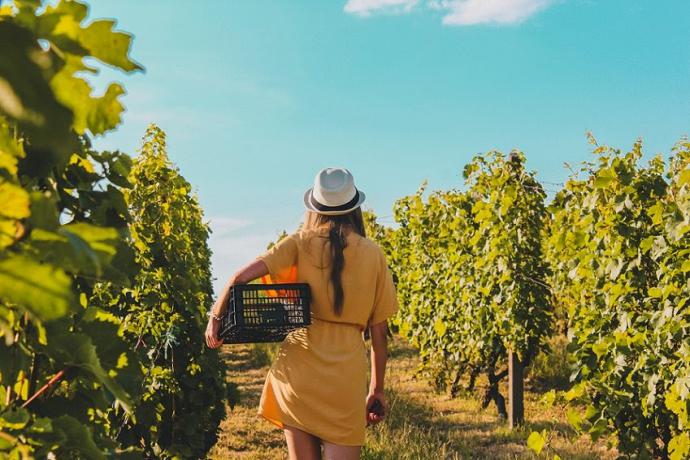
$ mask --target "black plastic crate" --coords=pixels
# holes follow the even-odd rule
[[[223,339],[224,343],[245,343],[278,342],[284,340],[288,333],[295,329],[307,326],[311,323],[310,310],[310,292],[309,285],[305,283],[293,284],[246,284],[232,286],[226,312],[222,317],[218,336]]]

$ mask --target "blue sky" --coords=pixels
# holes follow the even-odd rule
[[[131,54],[147,71],[128,76],[106,70],[98,83],[121,80],[128,90],[123,126],[95,142],[98,147],[135,153],[147,124],[154,121],[167,131],[170,157],[194,186],[214,231],[211,241],[217,289],[238,267],[256,257],[281,229],[294,230],[303,216],[302,194],[322,166],[342,166],[351,169],[370,206],[389,224],[394,199],[412,193],[427,178],[431,189],[461,186],[461,169],[476,153],[521,148],[541,180],[558,184],[568,177],[563,162],[575,163],[592,158],[584,133],[590,129],[601,142],[626,148],[638,137],[644,138],[647,153],[667,152],[679,137],[690,133],[690,2],[684,0],[461,0],[223,1],[101,0],[92,3],[90,17],[116,17],[119,27],[136,35]]]

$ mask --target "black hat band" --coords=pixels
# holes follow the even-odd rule
[[[360,195],[358,190],[356,192],[352,200],[342,205],[336,206],[330,206],[324,205],[316,201],[313,195],[313,190],[309,195],[309,200],[311,205],[316,209],[323,212],[340,211],[348,210],[353,207],[358,203]]]

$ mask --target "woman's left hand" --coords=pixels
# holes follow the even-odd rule
[[[223,340],[218,338],[218,334],[220,323],[212,317],[209,317],[209,319],[205,333],[205,337],[207,346],[211,348],[216,348],[223,344]]]
[[[371,391],[367,397],[366,402],[366,419],[368,425],[375,425],[383,420],[387,411],[387,406],[383,392],[377,391]]]

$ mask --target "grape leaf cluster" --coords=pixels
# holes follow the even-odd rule
[[[183,220],[177,220],[169,232],[190,231],[189,238],[200,238],[194,246],[177,245],[167,251],[179,251],[174,269],[146,262],[150,242],[136,237],[135,231],[143,222],[132,210],[135,194],[141,189],[131,157],[121,153],[93,150],[90,139],[116,128],[121,119],[123,86],[112,82],[101,95],[95,95],[86,75],[96,73],[103,64],[128,73],[142,68],[129,57],[131,35],[114,30],[113,20],[86,20],[88,12],[85,4],[67,0],[44,5],[39,0],[15,0],[0,7],[0,248],[0,458],[140,458],[160,446],[155,455],[201,457],[213,440],[222,410],[224,386],[216,355],[200,349],[200,326],[209,296],[208,248],[203,243],[208,232],[182,178],[171,177],[170,190],[176,191],[175,201],[191,206]],[[147,330],[119,303],[105,303],[103,292],[115,292],[142,307],[163,310],[165,299],[179,313],[145,337],[149,345],[133,343],[134,330]],[[179,280],[180,298],[171,290],[144,298],[133,295],[147,275]],[[179,418],[156,424],[155,414],[184,413],[192,430],[186,450],[171,448],[178,442]],[[149,421],[156,438],[131,436],[133,428]],[[188,396],[182,403],[170,397],[171,384]],[[159,348],[164,351],[162,361],[146,353]],[[169,445],[161,441],[161,431],[171,431]],[[182,281],[179,275],[188,266],[190,278]],[[157,397],[155,409],[143,410]],[[159,170],[171,169],[161,163]]]
[[[690,192],[690,143],[683,139],[676,145],[668,167],[660,155],[641,167],[642,145],[639,140],[628,153],[599,144],[591,137],[597,161],[585,163],[568,181],[549,207],[554,217],[543,246],[553,271],[550,281],[559,307],[568,318],[569,349],[574,360],[573,386],[565,398],[586,405],[585,414],[575,420],[575,425],[596,437],[610,433],[615,434],[619,451],[636,457],[685,458],[690,454],[690,443],[687,412],[689,383],[690,297],[690,208],[687,203]]]
[[[549,289],[546,283],[547,266],[541,251],[541,232],[546,222],[545,193],[542,187],[524,167],[525,156],[515,150],[507,157],[497,151],[478,156],[465,168],[466,190],[436,191],[424,199],[425,184],[416,194],[397,200],[394,210],[397,228],[387,228],[377,224],[374,215],[366,215],[368,232],[386,251],[396,281],[401,308],[392,325],[420,351],[422,371],[431,378],[438,389],[449,389],[453,395],[463,390],[462,383],[472,390],[479,375],[485,375],[489,383],[484,394],[484,406],[494,401],[500,414],[506,416],[505,400],[498,390],[499,381],[507,376],[507,352],[513,350],[525,367],[544,346],[552,325],[552,309]]]

